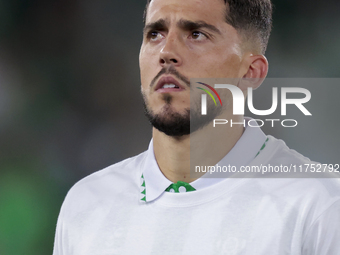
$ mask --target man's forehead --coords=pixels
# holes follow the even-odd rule
[[[223,21],[225,16],[225,10],[226,10],[224,1],[220,0],[152,0],[147,10],[146,23],[150,22],[154,22],[161,19],[166,20],[170,23],[172,19],[180,19],[193,20],[203,20],[212,22],[213,20],[217,21],[218,19]]]

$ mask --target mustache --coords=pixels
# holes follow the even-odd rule
[[[161,75],[166,74],[171,74],[175,76],[177,78],[183,82],[189,87],[190,87],[190,80],[185,76],[181,74],[176,70],[174,66],[171,65],[165,68],[162,68],[161,70],[150,83],[150,87],[153,87]]]

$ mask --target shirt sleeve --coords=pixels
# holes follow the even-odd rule
[[[62,233],[63,231],[62,224],[63,226],[61,214],[59,214],[59,215],[56,228],[54,244],[53,253],[53,255],[63,255],[63,244],[62,240],[63,236]]]
[[[61,207],[57,222],[56,230],[55,233],[54,246],[53,251],[53,255],[68,255],[73,253],[71,252],[73,251],[69,250],[68,244],[69,245],[67,233],[67,227],[66,229],[67,224],[65,222],[65,203],[66,197]]]
[[[337,200],[330,206],[313,222],[306,235],[303,243],[302,250],[302,255],[340,255],[340,246],[339,242],[340,238],[340,200]]]

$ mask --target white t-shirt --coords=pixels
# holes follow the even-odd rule
[[[279,254],[302,255],[340,255],[340,185],[339,178],[228,178],[192,192],[182,193],[161,192],[158,197],[154,197],[148,201],[141,200],[141,176],[147,167],[158,167],[156,162],[149,162],[153,153],[152,146],[148,151],[99,171],[83,179],[73,186],[65,198],[58,220],[53,255],[92,255],[117,254],[121,255],[146,254],[203,254],[229,254],[274,255]],[[256,158],[247,165],[270,164],[297,164],[311,163],[308,159],[290,149],[281,141],[269,136],[266,146]],[[157,187],[158,183],[152,184],[146,182],[146,192]]]

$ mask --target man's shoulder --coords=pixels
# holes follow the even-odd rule
[[[139,184],[141,172],[141,167],[144,163],[145,158],[147,151],[135,156],[124,160],[114,164],[87,176],[76,183],[69,191],[64,201],[63,207],[81,207],[85,205],[91,206],[101,201],[107,201],[107,199],[115,199],[120,194],[123,196],[127,196],[137,194],[134,190],[139,190]]]
[[[289,148],[283,140],[277,139],[269,135],[267,145],[263,150],[263,154],[259,155],[263,158],[256,159],[255,165],[265,167],[266,172],[261,173],[262,177],[268,178],[268,182],[266,182],[266,189],[273,191],[282,189],[287,194],[291,194],[293,196],[297,196],[300,194],[313,194],[313,198],[318,197],[325,201],[327,197],[338,200],[340,199],[340,172],[333,170],[326,164],[319,163],[314,161],[294,150]]]
[[[268,137],[268,141],[267,145],[263,151],[265,152],[262,158],[262,160],[274,163],[287,164],[295,164],[310,163],[313,161],[312,160],[293,149],[289,148],[283,140],[275,138],[275,137],[269,135]]]

